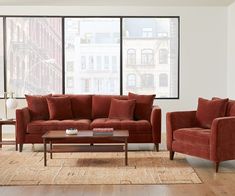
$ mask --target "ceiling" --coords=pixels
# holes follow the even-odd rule
[[[0,6],[53,6],[86,6],[227,6],[234,2],[235,2],[235,0],[0,0]]]

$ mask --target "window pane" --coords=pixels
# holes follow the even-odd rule
[[[69,66],[68,62],[74,61],[74,70],[70,71],[66,69],[65,77],[66,87],[65,92],[68,93],[95,94],[93,93],[102,94],[120,94],[120,40],[120,19],[112,18],[65,18],[65,49],[66,67]],[[73,81],[73,85],[71,85],[71,81]]]
[[[129,91],[141,94],[150,94],[155,93],[157,97],[164,97],[173,98],[178,97],[178,18],[124,18],[123,21],[123,94],[128,94]]]
[[[62,93],[62,39],[61,18],[20,17],[9,17],[6,19],[7,31],[7,90],[15,92],[17,97],[22,97],[26,94],[37,94],[58,93]]]
[[[3,43],[3,18],[0,18],[0,97],[3,97],[4,95],[4,71],[3,56],[4,52]]]

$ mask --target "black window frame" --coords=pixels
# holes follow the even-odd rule
[[[177,88],[178,86],[177,92],[177,96],[175,97],[159,97],[154,99],[163,100],[169,100],[180,99],[180,26],[181,28],[180,20],[180,16],[84,16],[86,15],[78,16],[74,16],[65,15],[67,16],[57,15],[0,15],[1,18],[3,18],[3,57],[4,79],[4,92],[8,91],[7,90],[7,58],[6,53],[7,55],[6,36],[6,18],[16,17],[23,18],[37,17],[40,18],[61,18],[62,38],[62,90],[62,94],[65,94],[65,63],[65,18],[119,18],[120,20],[120,95],[123,95],[123,18],[176,18],[178,21],[178,37],[177,41],[178,45],[178,74],[177,83],[178,81]],[[25,99],[25,97],[15,97],[18,99]],[[4,97],[0,97],[0,99],[4,99]]]

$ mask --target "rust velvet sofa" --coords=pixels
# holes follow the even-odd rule
[[[52,97],[64,96],[69,97],[72,111],[71,117],[63,119],[63,115],[58,119],[50,119],[48,115],[35,119],[33,116],[36,111],[32,111],[27,107],[16,110],[16,126],[17,142],[20,147],[19,149],[21,153],[24,144],[42,143],[42,135],[50,130],[64,130],[68,128],[76,128],[79,130],[87,130],[95,128],[111,127],[118,130],[128,129],[130,135],[128,139],[128,143],[154,143],[158,151],[159,142],[161,142],[161,109],[157,106],[151,105],[151,111],[143,114],[143,115],[136,118],[135,113],[133,119],[121,119],[109,118],[109,113],[111,101],[114,98],[120,100],[127,100],[128,96],[97,95],[96,95],[53,95]],[[94,143],[92,140],[82,139],[78,141],[76,140],[70,142],[77,143]],[[62,113],[66,113],[64,106],[60,105],[57,109]],[[143,113],[145,107],[141,103],[136,103],[136,107],[138,105]],[[96,140],[96,143],[108,143],[108,140]],[[39,106],[45,104],[40,102],[39,101]],[[138,110],[138,107],[134,108]]]
[[[189,155],[195,156],[213,161],[215,165],[216,172],[218,172],[219,164],[222,161],[231,160],[235,159],[235,101],[229,100],[226,104],[225,110],[225,114],[220,117],[214,118],[211,123],[210,127],[201,126],[197,121],[197,111],[187,111],[171,112],[167,113],[166,119],[167,129],[167,148],[170,153],[170,159],[173,160],[175,151],[177,152]],[[204,112],[203,117],[206,118],[216,112],[210,113],[209,109],[207,112]]]

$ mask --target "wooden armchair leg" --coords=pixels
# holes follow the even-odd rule
[[[216,173],[218,173],[219,167],[220,162],[215,162],[215,167]]]
[[[169,153],[170,157],[170,160],[173,160],[174,156],[175,151],[174,153],[174,151],[170,151]]]

